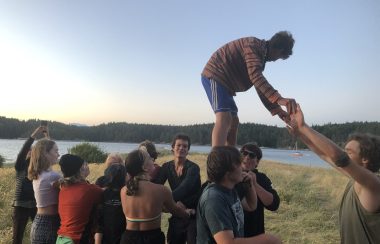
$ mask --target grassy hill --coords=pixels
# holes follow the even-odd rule
[[[340,242],[338,226],[338,209],[342,193],[347,182],[347,179],[334,170],[282,164],[266,161],[262,161],[259,167],[261,171],[267,174],[272,181],[274,187],[278,192],[281,198],[281,202],[279,210],[275,212],[266,211],[266,230],[281,237],[284,243],[319,243],[324,244]],[[11,243],[12,233],[12,208],[11,206],[14,194],[15,180],[15,172],[13,168],[0,168],[0,220],[0,243]],[[201,168],[202,183],[206,180],[206,155],[198,154],[190,154],[189,159],[199,164]],[[104,168],[104,164],[91,164],[90,169],[91,173],[87,180],[93,183],[97,178],[103,174]],[[164,214],[162,222],[162,228],[166,234],[168,214]],[[161,163],[173,159],[170,155],[159,157],[157,161]],[[29,235],[30,225],[29,223],[25,237],[25,243],[29,243]],[[55,171],[60,169],[56,166],[54,166]]]

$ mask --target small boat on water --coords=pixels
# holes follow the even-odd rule
[[[292,152],[291,156],[296,157],[302,157],[303,155],[304,154],[299,151],[298,150],[297,142],[296,140],[295,147],[293,149],[294,152]]]

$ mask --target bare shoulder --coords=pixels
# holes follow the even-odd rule
[[[378,176],[377,175],[378,184],[370,188],[367,187],[360,184],[356,182],[355,186],[354,184],[355,191],[362,205],[367,211],[372,213],[376,213],[380,212],[380,177]]]

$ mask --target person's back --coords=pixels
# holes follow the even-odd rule
[[[73,185],[67,186],[62,186],[59,196],[59,208],[58,208],[61,220],[61,225],[58,231],[58,235],[68,236],[75,241],[81,240],[87,225],[89,223],[91,214],[94,210],[95,205],[99,203],[101,199],[101,195],[102,191],[100,187],[85,182],[81,182]],[[89,238],[89,233],[85,233],[87,238]]]
[[[97,225],[95,237],[95,243],[98,244],[102,243],[105,244],[119,244],[122,234],[126,228],[126,220],[122,208],[120,192],[121,188],[125,185],[126,173],[125,166],[121,164],[112,164],[105,170],[104,175],[104,183],[103,187],[105,187],[103,194],[101,203],[97,210]]]
[[[88,183],[85,179],[89,174],[89,169],[87,163],[81,158],[77,156],[69,154],[65,154],[61,158],[59,162],[64,178],[61,182],[61,188],[59,194],[59,202],[58,209],[61,220],[61,225],[57,233],[58,233],[57,243],[64,243],[68,239],[76,244],[83,243],[88,243],[92,239],[90,218],[96,206],[101,200],[102,190],[99,186]]]
[[[164,204],[164,200],[163,195],[167,192],[164,186],[152,183],[148,181],[139,181],[139,194],[135,196],[128,196],[124,198],[125,209],[123,208],[124,213],[127,218],[127,230],[150,230],[160,228],[161,224],[161,214]],[[126,195],[127,188],[125,186],[121,191],[121,196]]]
[[[175,204],[170,191],[167,187],[150,182],[150,174],[154,169],[153,161],[146,150],[141,149],[133,151],[128,154],[125,165],[129,178],[126,183],[126,186],[121,189],[120,196],[124,214],[127,221],[126,230],[123,234],[120,243],[126,243],[131,244],[135,243],[144,244],[165,244],[165,236],[161,230],[161,215],[163,208],[171,213],[183,217],[189,216],[189,214]]]

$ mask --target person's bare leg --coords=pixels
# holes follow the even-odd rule
[[[212,147],[217,146],[223,146],[227,144],[227,138],[230,127],[231,127],[232,119],[230,112],[218,112],[214,115],[216,116],[216,120],[212,133]]]
[[[236,146],[237,140],[237,135],[239,123],[239,119],[238,116],[232,116],[232,122],[228,132],[227,139],[227,145],[232,146]]]

